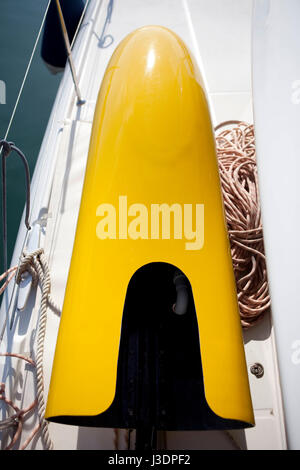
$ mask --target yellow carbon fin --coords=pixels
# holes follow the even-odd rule
[[[134,290],[129,291],[129,285],[135,282],[135,291],[141,293],[142,284],[135,280],[139,272],[146,276],[147,265],[154,268],[159,290],[172,267],[185,275],[189,282],[195,320],[195,328],[182,330],[188,349],[188,335],[196,331],[201,364],[191,355],[186,358],[188,371],[199,367],[203,379],[204,391],[198,402],[206,400],[207,408],[224,423],[228,419],[231,427],[250,426],[254,422],[231,257],[224,213],[212,125],[201,75],[186,46],[176,34],[163,27],[149,25],[131,33],[117,47],[108,65],[99,93],[95,111],[85,178],[74,246],[54,360],[46,412],[46,419],[77,424],[81,417],[92,417],[88,425],[97,425],[96,417],[102,414],[106,416],[115,400],[121,331],[126,330],[128,323],[123,316],[126,295],[130,296],[128,310],[134,298]],[[138,323],[147,309],[148,299],[144,298],[135,319]],[[199,424],[199,428],[223,428],[217,424]],[[171,327],[173,336],[179,334],[180,327]],[[119,425],[108,419],[102,425]],[[195,423],[186,427],[197,428]]]

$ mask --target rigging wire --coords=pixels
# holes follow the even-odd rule
[[[90,0],[86,0],[86,2],[80,19],[76,30],[71,43],[71,49],[72,49],[78,34],[80,28],[82,24],[83,20],[84,19],[87,8],[89,6]]]
[[[12,112],[9,123],[4,137],[3,140],[7,140],[8,135],[15,116],[22,93],[26,82],[29,71],[31,67],[32,61],[38,44],[42,31],[46,18],[48,11],[50,6],[51,0],[49,0],[43,17],[42,22],[37,35],[31,55],[24,75],[15,104],[15,105]],[[1,148],[0,150],[2,150],[2,146]]]

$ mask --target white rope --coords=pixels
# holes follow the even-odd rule
[[[49,0],[43,18],[37,37],[32,51],[30,59],[28,63],[22,83],[20,88],[14,108],[8,125],[4,139],[5,140],[7,139],[13,120],[20,100],[26,80],[30,69],[35,52],[39,41],[40,37],[45,21],[51,1],[52,0]]]
[[[30,254],[23,254],[18,275],[17,282],[21,279],[21,274],[28,270],[32,275],[32,268],[35,271],[37,278],[41,285],[42,294],[40,306],[37,345],[36,363],[37,379],[37,388],[38,410],[42,435],[46,447],[49,451],[53,449],[53,443],[49,435],[48,422],[44,419],[45,411],[44,388],[44,367],[43,363],[44,349],[47,319],[47,309],[50,303],[52,308],[59,310],[50,297],[51,283],[49,268],[44,254],[44,250],[41,248]]]

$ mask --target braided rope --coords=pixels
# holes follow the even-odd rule
[[[33,267],[36,274],[35,282],[37,278],[41,284],[42,296],[40,305],[39,320],[39,326],[37,344],[36,364],[37,382],[38,413],[40,420],[41,431],[46,448],[49,450],[53,450],[53,444],[49,434],[48,423],[44,418],[45,412],[44,387],[44,370],[43,361],[45,336],[46,332],[47,316],[48,301],[50,293],[51,287],[50,271],[44,254],[44,250],[41,248],[32,253],[28,254],[24,253],[20,266],[20,272],[24,272],[29,266],[29,269]]]
[[[4,292],[8,285],[15,275],[15,274],[17,270],[17,266],[14,266],[4,272],[0,277],[0,281],[2,281],[5,277],[7,278],[0,288],[0,295]]]
[[[34,400],[27,408],[19,409],[11,400],[6,397],[5,390],[5,384],[0,382],[0,400],[4,402],[8,407],[12,408],[16,413],[7,419],[0,422],[0,430],[8,429],[12,427],[17,427],[10,443],[6,446],[5,450],[11,450],[14,446],[20,437],[22,432],[24,422],[27,414],[34,409],[37,405],[37,399]],[[23,444],[20,448],[20,450],[24,450],[30,442],[40,428],[40,424],[38,424],[26,441]],[[24,360],[35,366],[34,362],[31,359],[21,355],[9,353],[1,354],[1,356],[5,356],[16,357]]]
[[[25,414],[37,406],[37,411],[39,419],[39,423],[32,432],[20,449],[25,449],[28,444],[40,429],[44,443],[47,450],[53,450],[53,443],[50,437],[48,426],[48,422],[44,419],[45,411],[44,388],[44,367],[43,363],[47,318],[47,309],[49,305],[55,311],[59,312],[60,310],[50,297],[51,284],[50,273],[46,258],[44,255],[44,250],[41,248],[29,254],[24,252],[20,261],[19,268],[16,274],[16,283],[20,284],[23,274],[27,272],[32,276],[32,280],[34,287],[40,282],[42,295],[39,312],[39,326],[38,330],[36,359],[35,363],[32,359],[19,354],[11,353],[2,353],[1,356],[7,356],[14,357],[25,360],[36,367],[37,387],[37,397],[33,403],[27,409],[21,410],[10,400],[5,396],[5,384],[1,384],[0,395],[0,399],[15,410],[15,414],[8,419],[0,423],[3,429],[8,428],[14,425],[18,426],[10,444],[6,449],[11,449],[17,441],[21,434],[23,422]],[[7,283],[11,280],[11,276],[15,274],[17,267],[13,267],[0,277],[0,281],[6,276],[10,275],[9,279]]]

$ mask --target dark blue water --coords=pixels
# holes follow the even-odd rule
[[[5,82],[6,89],[5,104],[0,104],[0,139],[4,137],[19,90],[48,1],[44,0],[0,0],[0,103],[4,101],[1,92]],[[23,92],[8,139],[16,144],[24,153],[27,157],[32,175],[52,107],[62,75],[51,75],[42,60],[40,54],[41,42],[40,40]],[[11,257],[25,201],[25,180],[22,162],[12,153],[7,160],[7,177],[8,199],[7,206],[8,228],[8,261]],[[2,235],[0,236],[0,257],[1,273],[3,268],[2,249]],[[2,223],[0,223],[1,235],[2,233]]]

